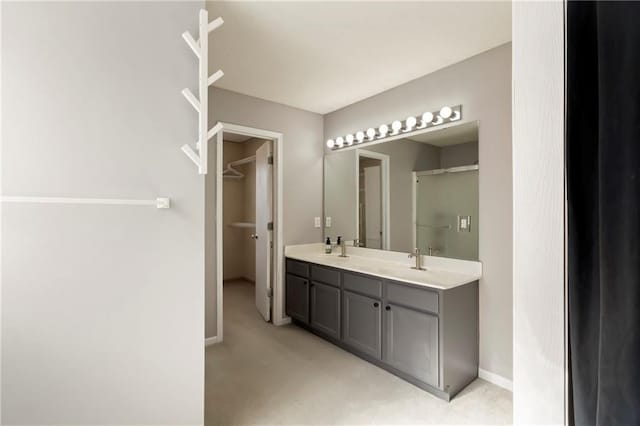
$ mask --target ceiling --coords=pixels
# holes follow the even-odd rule
[[[211,20],[221,15],[226,23],[209,36],[211,70],[222,69],[226,74],[214,86],[323,114],[328,113],[432,72],[507,42],[511,40],[511,2],[364,2],[255,2],[206,2]]]
[[[479,138],[477,122],[471,122],[442,129],[434,130],[413,136],[407,137],[407,139],[418,142],[426,143],[432,145],[440,147],[455,145],[468,142],[477,142]]]

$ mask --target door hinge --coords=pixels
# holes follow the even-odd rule
[[[270,298],[274,297],[273,296],[273,289],[271,288],[270,287],[267,291],[267,296]]]
[[[273,229],[273,222],[268,222],[267,225],[267,230],[272,231]]]
[[[270,241],[270,248],[273,249],[273,241]]]
[[[267,161],[268,164],[273,165],[274,159],[273,160],[273,155],[269,155],[271,156],[268,156]]]

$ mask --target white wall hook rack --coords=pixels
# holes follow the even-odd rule
[[[199,95],[197,98],[189,89],[185,89],[181,92],[187,100],[199,114],[199,121],[198,130],[199,138],[196,144],[195,150],[188,144],[183,145],[181,149],[198,167],[199,174],[207,174],[207,153],[208,141],[219,132],[223,129],[222,124],[218,123],[210,129],[208,129],[208,88],[224,75],[223,70],[218,70],[210,76],[208,74],[208,34],[221,26],[224,22],[220,16],[209,23],[207,10],[200,10],[199,19],[199,39],[196,41],[192,35],[187,31],[182,34],[183,38],[199,60]]]
[[[82,204],[105,205],[126,205],[149,206],[154,206],[159,209],[170,209],[170,199],[165,197],[159,197],[153,200],[119,199],[89,198],[50,197],[16,196],[2,196],[0,199],[3,203],[29,203],[52,204]]]

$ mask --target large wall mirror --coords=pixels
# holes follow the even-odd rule
[[[326,152],[324,174],[325,236],[334,241],[339,236],[348,241],[355,240],[360,247],[406,252],[419,248],[423,254],[469,260],[478,260],[479,203],[478,190],[478,123],[474,122],[444,128],[413,132],[400,139],[367,143]]]

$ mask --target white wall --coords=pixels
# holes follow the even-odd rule
[[[510,380],[512,376],[512,182],[511,155],[511,44],[505,44],[476,56],[334,112],[325,116],[324,129],[326,139],[400,119],[427,111],[432,111],[444,105],[463,104],[463,122],[479,121],[479,195],[480,199],[479,244],[480,259],[483,264],[483,278],[480,282],[480,369]]]
[[[158,210],[153,207],[3,204],[2,211],[2,424],[201,424],[203,420],[204,248],[204,181],[178,147],[197,138],[197,117],[179,93],[183,87],[194,87],[197,80],[196,61],[180,36],[185,29],[196,30],[200,2],[178,3],[2,2],[2,194],[21,195],[153,199],[159,195],[172,197],[172,210]]]
[[[565,424],[565,342],[564,203],[564,21],[562,2],[515,2],[513,6],[513,76],[514,86],[513,109],[514,135],[513,152],[514,214],[519,220],[514,222],[513,234],[514,248],[514,283],[513,296],[514,324],[514,423],[519,424]]]
[[[209,99],[210,122],[221,121],[282,133],[284,140],[283,163],[284,245],[321,242],[322,228],[314,228],[314,216],[322,216],[323,136],[323,120],[321,115],[229,91],[215,88],[210,90]],[[206,223],[206,329],[207,338],[216,335],[216,314],[215,227],[215,173],[209,173],[206,177],[206,205],[205,209]],[[209,164],[215,164],[215,149],[209,149]]]

